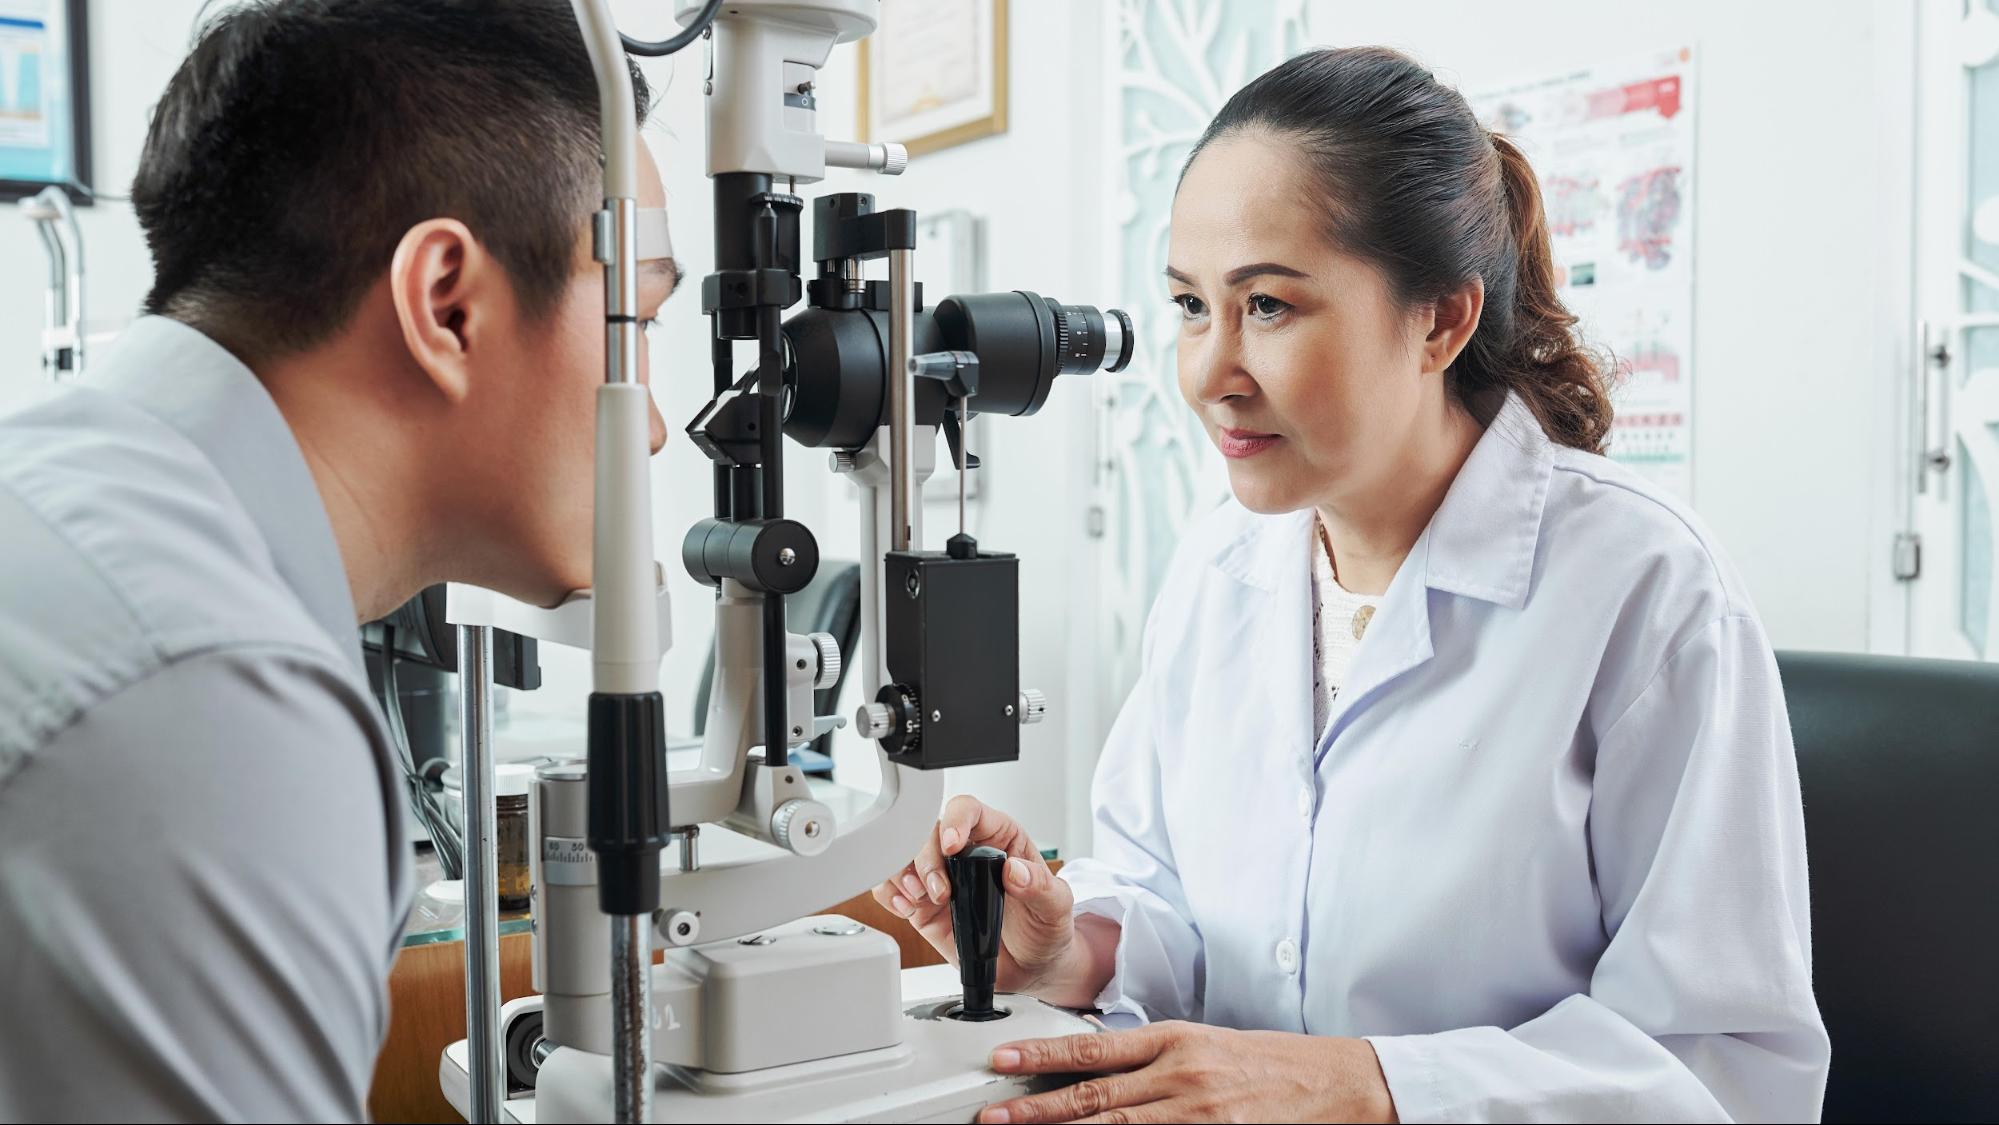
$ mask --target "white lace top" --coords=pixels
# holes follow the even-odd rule
[[[1314,731],[1322,736],[1334,702],[1368,625],[1381,602],[1381,597],[1353,594],[1340,585],[1322,527],[1312,538],[1314,641]]]

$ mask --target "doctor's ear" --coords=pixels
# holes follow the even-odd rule
[[[501,266],[457,219],[429,219],[411,228],[398,243],[390,267],[390,291],[403,338],[413,360],[449,402],[461,402],[471,387],[470,363],[474,345],[488,342],[501,309],[494,302],[505,300],[512,292]]]
[[[1425,374],[1440,374],[1452,364],[1470,340],[1480,321],[1485,291],[1482,278],[1474,276],[1471,280],[1436,300],[1424,309],[1419,323],[1425,333],[1422,348],[1422,369]]]

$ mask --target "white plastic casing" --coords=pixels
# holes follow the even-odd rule
[[[817,126],[814,89],[818,73],[836,44],[862,38],[876,27],[879,0],[739,0],[726,5],[714,23],[708,121],[708,175],[751,171],[808,183],[824,179],[826,143]],[[679,18],[687,20],[700,6],[682,3]]]

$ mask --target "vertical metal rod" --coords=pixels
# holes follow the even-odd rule
[[[967,534],[966,500],[967,492],[966,474],[971,456],[969,448],[970,428],[969,397],[960,397],[958,405],[960,436],[957,461],[959,534]]]
[[[914,289],[913,250],[891,249],[888,254],[891,295],[889,375],[890,400],[891,543],[894,551],[912,550],[911,514],[914,509],[912,443],[914,393],[913,346]]]
[[[689,825],[675,831],[680,841],[679,863],[681,871],[690,873],[700,870],[698,846],[700,829],[698,825]]]
[[[879,488],[870,482],[861,485],[861,529],[860,534],[862,651],[864,658],[862,667],[861,698],[863,704],[874,701],[886,679],[885,656],[882,647],[884,627],[880,586],[883,563]]]
[[[501,1042],[499,1031],[498,919],[497,915],[495,773],[491,729],[492,651],[490,629],[466,625],[458,631],[461,709],[461,786],[464,866],[466,1002],[471,1121],[483,1125],[499,1122],[503,1098]]]
[[[719,324],[711,319],[711,359],[716,396],[727,391],[733,382],[733,342],[722,335]],[[735,513],[732,501],[732,471],[728,466],[718,463],[712,468],[714,492],[714,515],[718,518],[729,518]]]
[[[799,725],[788,718],[784,671],[784,662],[788,647],[788,628],[784,596],[766,591],[762,596],[760,619],[762,666],[761,708],[764,728],[764,763],[765,767],[781,769],[789,764],[790,728]]]
[[[614,1060],[614,1120],[621,1122],[649,1122],[653,1080],[651,1071],[650,1000],[650,915],[624,915],[611,917],[613,1038]]]
[[[768,521],[783,518],[783,421],[780,408],[783,380],[783,352],[781,310],[769,304],[757,308],[760,352],[759,415],[761,420],[760,455],[763,490],[761,516]],[[788,700],[783,689],[788,648],[788,629],[784,594],[768,590],[762,594],[762,710],[764,721],[764,764],[771,768],[787,767],[792,728],[802,724],[787,715]],[[762,225],[765,229],[759,263],[769,269],[777,264],[775,209],[766,203]]]

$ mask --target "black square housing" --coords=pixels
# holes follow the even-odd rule
[[[925,769],[1016,761],[1019,756],[1019,588],[1017,556],[988,552],[960,560],[942,552],[890,552],[885,558],[886,664],[893,681],[910,690],[920,705],[920,735],[915,749],[890,755],[899,763]]]

